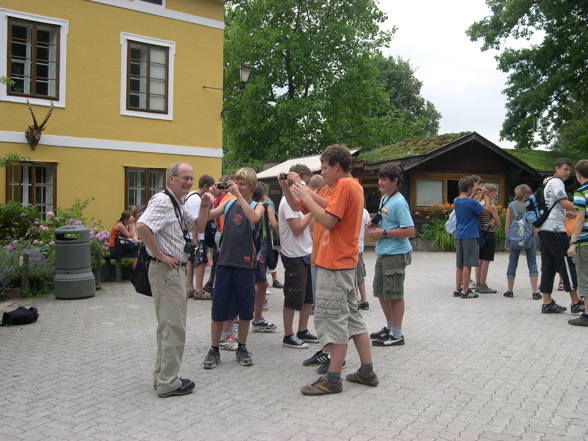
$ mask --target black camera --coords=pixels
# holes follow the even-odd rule
[[[287,180],[288,178],[288,174],[286,173],[280,173],[278,179],[281,180]]]
[[[379,212],[375,214],[371,221],[372,223],[372,224],[376,225],[380,223],[382,219],[382,216]]]
[[[186,241],[184,247],[184,253],[188,254],[188,259],[190,262],[194,262],[195,258],[196,246],[190,241]]]
[[[220,182],[216,184],[216,187],[219,189],[228,189],[229,187],[228,183],[224,182]]]

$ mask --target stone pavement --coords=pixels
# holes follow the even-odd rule
[[[346,383],[342,394],[320,397],[301,396],[299,387],[317,378],[314,368],[300,365],[317,347],[298,351],[281,346],[281,334],[251,334],[248,344],[256,364],[249,368],[238,366],[233,353],[221,351],[222,362],[215,370],[205,371],[200,366],[209,345],[210,302],[189,300],[188,337],[181,374],[196,381],[195,393],[182,397],[159,399],[150,385],[155,341],[155,319],[151,299],[134,293],[129,283],[108,284],[92,299],[59,301],[51,297],[16,302],[39,307],[40,319],[36,324],[0,329],[0,441],[172,440],[314,440],[419,440],[514,440],[559,441],[588,439],[588,330],[567,325],[570,314],[540,315],[540,302],[531,300],[525,263],[521,257],[514,299],[504,299],[506,254],[498,254],[490,269],[489,285],[500,290],[498,294],[469,300],[452,298],[454,271],[452,254],[418,252],[407,272],[407,308],[404,331],[406,346],[373,349],[374,363],[381,382],[377,389]],[[368,290],[371,309],[364,314],[372,331],[384,325],[382,313]],[[274,289],[267,318],[280,325],[282,293]],[[369,288],[372,279],[375,255],[371,251],[365,254]],[[344,374],[358,367],[357,354],[351,349]],[[558,293],[555,299],[569,307],[568,294]],[[1,304],[0,310],[13,309],[15,302]]]

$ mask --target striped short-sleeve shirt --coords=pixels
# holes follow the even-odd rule
[[[182,262],[187,261],[187,256],[184,250],[185,241],[180,223],[175,213],[173,205],[169,196],[162,192],[159,192],[152,196],[145,210],[137,222],[145,225],[153,232],[156,242],[163,253],[173,257]],[[190,232],[196,219],[184,207],[182,201],[177,201],[181,211],[181,219],[184,225],[184,229]],[[147,247],[147,253],[153,257],[154,253]]]
[[[579,211],[584,211],[584,221],[580,236],[577,237],[578,245],[588,246],[588,184],[584,184],[584,185],[577,189],[574,195],[573,201],[575,209]]]

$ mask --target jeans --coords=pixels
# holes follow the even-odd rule
[[[533,237],[528,248],[523,248],[526,255],[528,269],[529,271],[529,276],[537,276],[538,274],[536,259],[536,239],[537,238]],[[509,261],[507,271],[507,277],[515,277],[518,264],[519,256],[522,249],[512,249],[512,247],[509,251]]]

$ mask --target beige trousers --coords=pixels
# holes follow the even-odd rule
[[[158,324],[156,335],[157,346],[156,359],[153,375],[153,382],[158,393],[165,394],[178,388],[182,384],[178,377],[181,361],[183,356],[186,333],[187,297],[185,289],[186,278],[185,267],[179,266],[175,269],[171,269],[165,264],[151,261],[148,275],[152,290],[156,316]]]

